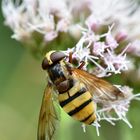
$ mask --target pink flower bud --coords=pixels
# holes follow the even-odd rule
[[[123,42],[127,37],[127,33],[125,32],[119,32],[115,37],[116,40],[119,44],[122,40]]]

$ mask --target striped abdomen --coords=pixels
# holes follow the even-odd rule
[[[66,82],[70,82],[69,87],[67,90],[65,87],[65,90],[60,92],[60,90],[59,89],[59,94],[58,99],[59,97],[59,102],[61,106],[65,111],[67,113],[75,119],[79,121],[84,122],[86,124],[92,124],[96,118],[95,113],[95,106],[92,100],[92,97],[90,93],[86,88],[84,84],[79,82],[80,81],[75,81],[75,83],[73,80]]]

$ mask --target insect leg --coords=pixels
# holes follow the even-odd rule
[[[69,55],[69,63],[72,63],[72,58],[73,52],[70,52]]]
[[[78,67],[78,69],[82,69],[85,64],[85,62],[83,61],[79,62],[81,63]]]

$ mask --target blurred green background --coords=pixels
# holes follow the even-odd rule
[[[35,60],[33,56],[24,48],[19,43],[12,39],[10,37],[12,33],[9,28],[5,27],[3,23],[4,20],[0,12],[0,140],[36,140],[38,118],[41,102],[46,81],[45,74],[41,68],[41,61]],[[80,123],[75,121],[62,111],[61,112],[61,124],[58,135],[56,139],[59,140],[78,140],[76,139],[85,140],[140,140],[140,102],[136,101],[133,101],[129,110],[128,117],[133,127],[131,130],[126,124],[121,121],[116,123],[115,127],[106,122],[102,122],[100,130],[100,137],[97,136],[95,128],[91,126],[87,127],[87,132],[84,134]],[[140,88],[135,90],[140,91]]]

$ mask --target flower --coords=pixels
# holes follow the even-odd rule
[[[89,8],[91,12],[89,16],[89,17],[93,17],[90,19],[94,19],[93,20],[95,24],[95,21],[101,25],[108,25],[114,23],[118,23],[119,25],[123,25],[123,28],[125,28],[126,23],[127,25],[126,27],[130,26],[132,22],[132,21],[137,24],[136,19],[138,12],[139,14],[138,9],[136,13],[134,11],[137,7],[137,5],[136,1],[132,0],[133,1],[125,0],[120,1],[116,0],[113,1],[109,0],[105,0],[107,1],[101,0],[91,0],[91,2]],[[128,20],[128,18],[132,18],[132,20]],[[101,4],[104,3],[105,1],[105,4]],[[91,20],[89,21],[91,22]],[[133,12],[133,15],[132,13]],[[138,21],[138,18],[137,20]],[[135,22],[134,21],[135,19]]]
[[[5,18],[5,24],[10,27],[13,32],[12,38],[13,38],[21,42],[25,45],[27,46],[34,52],[40,53],[42,55],[48,46],[48,43],[52,42],[54,40],[61,37],[59,37],[62,32],[68,32],[68,29],[71,24],[71,14],[65,2],[66,1],[60,0],[56,1],[52,0],[22,0],[24,1],[16,0],[3,0],[2,3],[2,8],[3,14]]]
[[[129,69],[132,62],[128,56],[127,58],[127,52],[131,49],[131,45],[132,46],[130,42],[128,42],[124,45],[122,50],[121,42],[117,42],[117,38],[115,38],[115,33],[113,36],[113,32],[114,24],[113,26],[109,26],[108,30],[106,33],[100,34],[95,33],[95,31],[88,27],[86,28],[81,28],[82,32],[82,36],[78,43],[73,48],[69,49],[63,52],[67,54],[68,56],[70,52],[73,54],[73,58],[77,60],[79,63],[84,60],[85,64],[83,68],[84,69],[89,72],[94,74],[99,77],[103,77],[110,76],[114,74],[120,74],[124,71],[128,70]],[[127,111],[128,112],[131,100],[138,99],[139,101],[140,97],[140,94],[133,94],[133,90],[127,86],[116,86],[120,91],[122,95],[120,96],[114,100],[111,99],[115,97],[112,94],[106,93],[109,98],[108,97],[106,101],[104,95],[96,95],[96,93],[94,93],[93,100],[97,107],[96,108],[95,113],[97,117],[95,121],[92,125],[96,127],[97,133],[98,136],[99,134],[100,121],[105,120],[114,126],[116,121],[121,120],[125,122],[131,129],[132,127],[126,116]],[[86,131],[85,129],[85,125],[82,125],[84,132]]]
[[[140,40],[136,40],[132,42],[129,47],[127,51],[128,52],[134,55],[139,57],[140,55]]]
[[[116,0],[112,1],[111,0],[107,0],[103,6],[103,0],[78,0],[74,1],[62,0],[58,0],[57,2],[53,0],[22,0],[24,1],[16,0],[2,0],[2,11],[5,18],[5,24],[10,27],[13,32],[12,38],[16,39],[34,50],[35,48],[39,51],[45,51],[50,43],[59,41],[61,45],[65,45],[64,37],[69,39],[74,38],[75,42],[79,40],[81,36],[81,31],[78,25],[79,25],[85,28],[85,25],[96,33],[100,33],[104,30],[104,26],[106,26],[114,24],[115,26],[114,31],[117,37],[116,41],[123,40],[126,36],[130,35],[134,37],[139,36],[137,30],[139,27],[139,18],[137,18],[140,10],[133,12],[137,7],[136,2],[132,1],[124,0],[120,1]],[[111,38],[108,33],[106,40],[106,44],[108,41],[112,41],[112,47],[117,47],[117,42]],[[62,33],[66,34],[63,37]],[[39,35],[40,39],[37,39]],[[67,46],[70,48],[73,46]],[[128,20],[131,18],[133,20]],[[131,33],[129,32],[131,28]]]
[[[121,73],[121,71],[123,71],[128,70],[127,66],[127,62],[128,64],[129,62],[126,57],[126,55],[121,53],[122,54],[117,55],[113,53],[115,52],[111,52],[110,50],[107,50],[108,53],[106,53],[103,59],[104,59],[104,63],[108,66],[106,68],[107,72],[113,72],[117,74],[117,73]]]
[[[50,0],[44,1],[46,0],[41,1],[37,0],[23,0],[20,4],[20,1],[19,0],[13,1],[15,0],[3,0],[2,5],[2,7],[3,13],[6,19],[5,21],[6,25],[10,26],[10,27],[14,32],[14,38],[20,40],[22,37],[22,32],[19,32],[22,30],[24,30],[25,33],[30,34],[34,31],[40,32],[41,33],[45,35],[50,32],[53,31],[57,30],[58,31],[62,31],[67,30],[67,28],[69,24],[71,16],[69,12],[65,3],[61,0],[56,1]],[[20,31],[17,33],[16,31]],[[57,20],[54,19],[57,18]]]
[[[127,44],[123,51],[119,53],[121,54],[117,54],[116,55],[115,50],[118,46],[119,45],[111,33],[112,28],[110,26],[107,32],[101,35],[100,34],[96,34],[90,29],[89,28],[82,31],[83,33],[83,35],[79,41],[74,48],[69,49],[66,51],[64,52],[68,55],[71,51],[73,53],[73,57],[76,58],[79,63],[82,61],[86,62],[85,67],[87,67],[88,67],[89,64],[93,63],[97,69],[98,67],[98,71],[100,71],[99,75],[107,76],[109,72],[110,73],[113,73],[118,74],[116,73],[121,73],[121,71],[124,71],[128,69],[126,64],[130,62],[128,61],[125,53],[129,46]],[[101,41],[102,38],[105,38],[104,41]],[[100,59],[100,63],[96,62]],[[87,68],[85,69],[88,70]],[[90,63],[89,62],[90,60]],[[103,64],[100,64],[101,63]]]
[[[97,117],[97,121],[105,120],[112,124],[112,125],[116,125],[115,124],[114,122],[118,120],[122,120],[126,123],[127,123],[130,128],[132,128],[131,124],[129,122],[126,117],[126,114],[128,110],[131,100],[135,99],[138,100],[140,99],[140,97],[139,99],[140,94],[138,94],[134,95],[132,92],[133,90],[127,86],[122,86],[124,87],[117,86],[120,90],[121,91],[122,91],[124,98],[122,99],[118,99],[114,102],[104,102],[103,104],[103,108],[100,109],[96,111]],[[111,115],[113,109],[116,115]],[[101,100],[100,102],[102,102]]]

